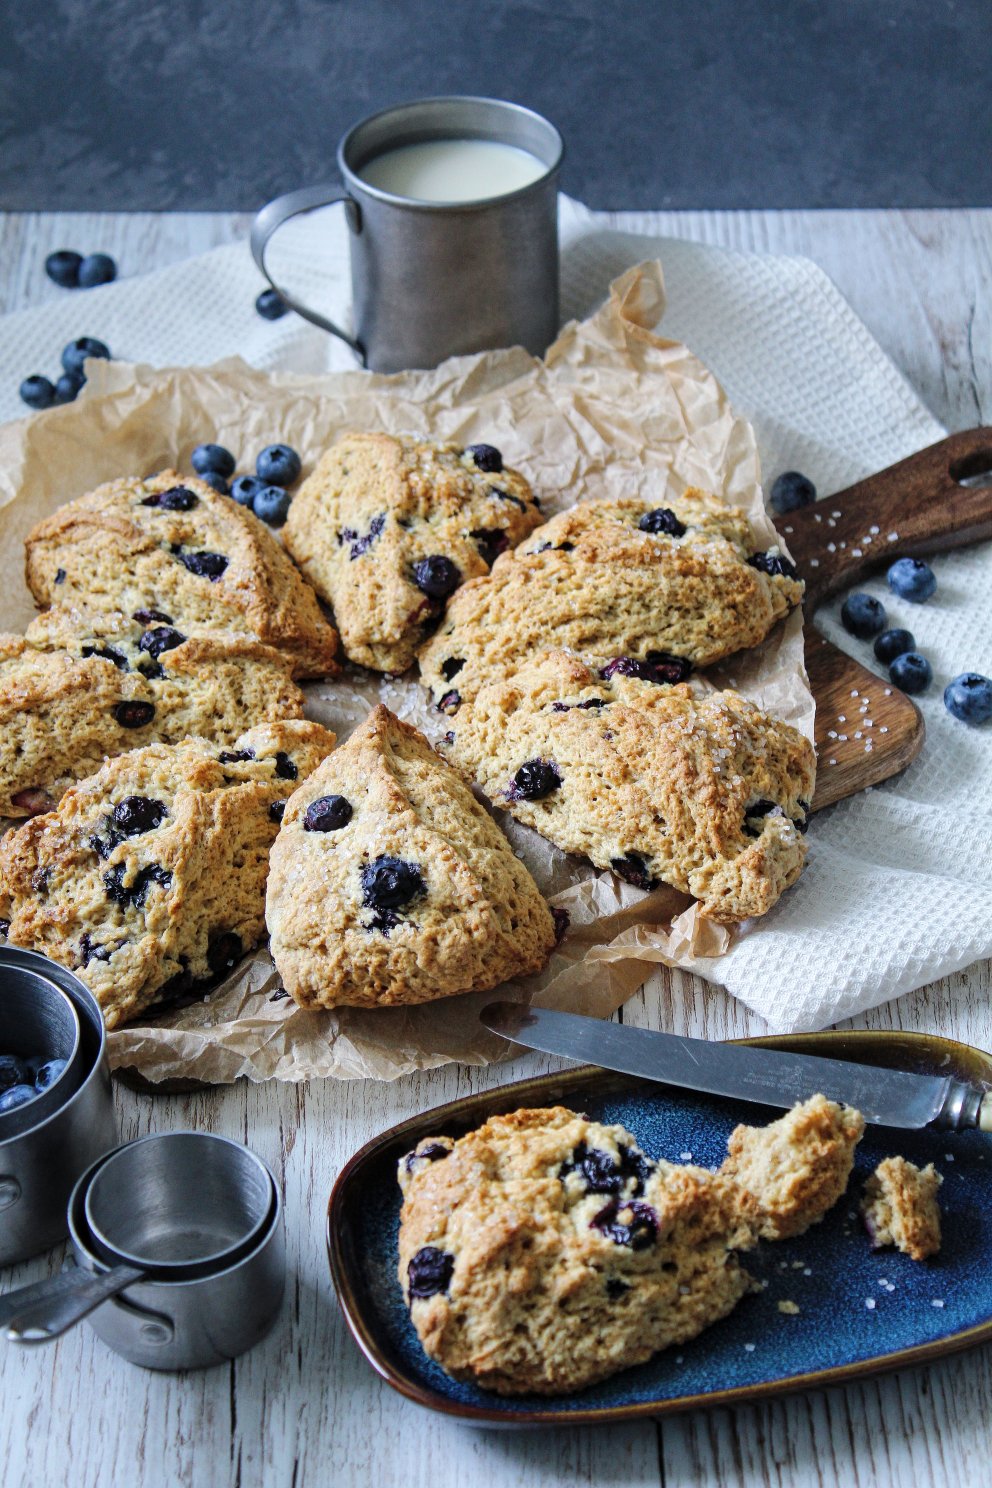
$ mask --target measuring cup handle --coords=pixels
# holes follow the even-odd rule
[[[365,349],[358,340],[350,336],[335,323],[305,305],[274,281],[266,265],[265,254],[269,242],[278,229],[293,217],[340,202],[346,203],[350,220],[360,228],[360,209],[353,197],[330,186],[320,186],[299,189],[281,196],[268,203],[255,217],[250,236],[251,251],[256,264],[268,282],[290,308],[307,320],[338,337],[356,352],[364,365],[366,361]]]
[[[7,1338],[12,1341],[28,1343],[46,1342],[59,1336],[87,1316],[105,1301],[145,1278],[145,1273],[132,1267],[118,1266],[105,1273],[93,1274],[80,1269],[69,1270],[52,1279],[47,1285],[35,1284],[3,1298]],[[23,1298],[23,1308],[15,1311],[18,1298]]]

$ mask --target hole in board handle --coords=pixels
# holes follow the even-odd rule
[[[960,486],[970,488],[992,486],[992,448],[983,448],[974,451],[958,460],[950,462],[949,473],[953,481]]]

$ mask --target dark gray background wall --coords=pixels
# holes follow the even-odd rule
[[[331,177],[334,144],[347,125],[371,110],[408,97],[443,92],[484,92],[528,103],[558,122],[569,145],[563,188],[598,207],[925,206],[992,204],[990,0],[563,0],[3,0],[0,22],[0,207],[8,209],[251,209],[278,192]]]

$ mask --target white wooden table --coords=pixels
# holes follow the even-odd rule
[[[992,1449],[992,1349],[976,1350],[929,1368],[755,1407],[702,1412],[656,1424],[524,1433],[478,1432],[452,1425],[404,1401],[374,1376],[347,1335],[330,1286],[323,1244],[324,1210],[332,1183],[343,1162],[374,1133],[426,1107],[556,1066],[535,1056],[492,1072],[451,1067],[384,1086],[365,1082],[228,1087],[196,1096],[144,1098],[118,1087],[116,1098],[124,1138],[181,1127],[208,1129],[247,1141],[272,1165],[285,1186],[291,1280],[282,1319],[266,1343],[227,1367],[182,1377],[141,1372],[116,1359],[85,1327],[36,1352],[0,1343],[0,1469],[4,1483],[126,1484],[128,1488],[231,1485],[444,1488],[562,1485],[791,1485],[953,1485],[985,1478]],[[992,212],[816,212],[670,213],[666,231],[727,246],[805,253],[827,271],[935,414],[952,430],[992,420]],[[45,253],[68,244],[98,244],[135,274],[245,235],[247,218],[223,214],[60,216],[0,216],[0,311],[25,308],[60,293],[42,274]],[[990,963],[982,963],[854,1020],[849,1026],[934,1031],[991,1048]],[[762,1023],[722,992],[688,975],[662,970],[624,1010],[625,1021],[716,1039],[763,1033]],[[62,1251],[0,1274],[3,1291],[59,1269]]]

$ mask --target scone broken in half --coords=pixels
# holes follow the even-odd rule
[[[812,746],[797,730],[763,713],[756,705],[733,691],[696,696],[688,685],[666,686],[650,664],[625,657],[596,670],[561,651],[522,665],[511,679],[489,683],[455,716],[443,747],[447,757],[474,779],[491,801],[568,852],[579,853],[644,889],[665,882],[696,897],[713,920],[737,921],[766,912],[799,874],[806,854],[804,836],[814,784],[815,758]]]
[[[863,1220],[874,1249],[892,1245],[915,1261],[922,1261],[938,1252],[941,1244],[941,1228],[938,1192],[943,1180],[932,1163],[922,1169],[899,1155],[881,1161],[867,1181],[861,1207]]]
[[[435,753],[423,735],[378,705],[363,725],[291,797],[272,856],[266,908],[272,955],[287,990],[302,1007],[381,1006],[418,1003],[462,992],[489,989],[512,977],[541,970],[555,942],[554,920],[533,879],[461,777]]]
[[[487,573],[496,556],[528,535],[543,518],[525,477],[504,465],[499,450],[483,443],[469,446],[377,433],[348,433],[325,454],[292,503],[285,530],[286,546],[322,598],[332,605],[346,655],[355,662],[377,670],[399,673],[406,669],[444,611],[445,602],[464,580]]]
[[[301,720],[259,725],[246,731],[228,748],[194,737],[172,746],[153,744],[108,761],[97,773],[69,788],[56,809],[8,832],[0,843],[0,930],[12,944],[37,951],[72,969],[95,993],[110,1028],[132,1019],[155,1001],[219,979],[264,936],[264,896],[269,853],[287,797],[333,747],[334,735],[318,724]]]

